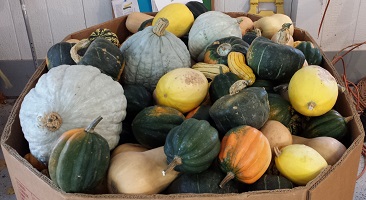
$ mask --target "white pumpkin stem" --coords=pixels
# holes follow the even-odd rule
[[[56,112],[52,112],[46,115],[42,118],[41,117],[41,121],[43,124],[48,130],[53,132],[58,130],[61,126],[62,124],[62,120],[61,116],[57,113]]]
[[[235,174],[232,172],[228,172],[225,178],[220,182],[219,187],[222,188],[224,187],[226,183],[235,178]]]
[[[182,164],[182,160],[179,156],[175,156],[171,163],[169,163],[168,167],[164,170],[162,172],[163,176],[166,176],[167,173],[172,170],[177,166]]]
[[[165,35],[165,31],[168,26],[169,26],[169,22],[168,19],[164,18],[159,18],[154,26],[152,31],[153,31],[156,35],[161,36]]]
[[[84,130],[89,133],[91,132],[94,132],[94,130],[96,126],[103,118],[100,116],[98,117],[94,120],[93,121],[90,125],[89,123],[89,126]]]
[[[308,106],[308,110],[310,110],[310,111],[314,109],[316,105],[316,103],[312,101],[311,101],[306,105]]]

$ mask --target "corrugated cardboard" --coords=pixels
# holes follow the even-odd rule
[[[334,165],[327,168],[318,176],[305,186],[288,189],[265,191],[260,191],[237,194],[208,194],[146,195],[104,194],[100,195],[82,194],[72,194],[63,192],[53,184],[51,180],[31,166],[23,157],[29,150],[28,145],[23,135],[18,117],[21,104],[25,96],[35,85],[39,77],[48,71],[44,61],[38,68],[31,78],[16,102],[10,115],[1,138],[1,145],[16,195],[19,200],[43,200],[96,199],[100,200],[123,199],[183,199],[187,200],[200,199],[229,199],[262,200],[324,200],[328,199],[335,200],[345,200],[352,199],[356,180],[358,165],[364,137],[364,133],[360,119],[357,117],[349,123],[349,128],[351,136],[347,151],[339,161]],[[92,31],[98,28],[108,28],[114,32],[119,36],[120,41],[124,41],[130,34],[125,26],[126,16],[115,19],[69,35],[64,39],[82,39],[88,37]],[[344,116],[356,115],[357,113],[353,105],[352,98],[347,92],[339,95],[335,108]],[[339,84],[344,85],[336,70],[322,51],[324,60],[322,66],[328,70],[337,80]],[[316,43],[307,32],[300,29],[296,29],[294,35],[295,40],[307,40]],[[247,14],[241,13],[227,13],[233,17]],[[247,15],[255,21],[259,18],[253,15]]]

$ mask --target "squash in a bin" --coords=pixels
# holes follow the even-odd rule
[[[113,149],[118,143],[122,127],[122,122],[126,115],[126,100],[122,86],[110,77],[102,73],[96,67],[80,65],[61,65],[50,70],[41,76],[34,88],[29,91],[25,96],[20,108],[19,114],[20,124],[25,138],[28,142],[30,151],[38,160],[44,163],[48,163],[49,155],[57,140],[62,134],[68,130],[76,128],[85,127],[97,116],[102,116],[103,120],[99,123],[95,130],[107,140],[110,148]]]
[[[64,42],[60,42],[53,45],[49,48],[47,52],[46,59],[47,68],[50,69],[57,66],[65,64],[69,65],[73,65],[76,64],[72,58],[70,52],[71,48],[76,44],[74,43]]]
[[[80,128],[72,129],[64,133],[60,136],[51,152],[48,167],[51,180],[65,192],[76,193],[89,192],[96,187],[105,176],[109,165],[110,157],[110,152],[108,142],[100,135],[93,130],[102,119],[102,117],[97,117],[87,128]]]
[[[308,41],[300,41],[295,45],[294,43],[294,47],[300,50],[304,53],[308,65],[320,65],[322,61],[322,55],[320,49],[313,44],[312,42]]]

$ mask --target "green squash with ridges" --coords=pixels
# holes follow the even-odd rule
[[[314,45],[312,42],[308,41],[303,41],[299,43],[295,48],[300,50],[301,51],[302,51],[305,56],[308,65],[321,65],[322,59],[322,55],[319,48],[315,46]]]

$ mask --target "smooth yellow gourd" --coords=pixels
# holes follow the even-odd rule
[[[289,83],[288,88],[288,93],[290,102],[294,109],[298,112],[306,116],[319,116],[329,111],[335,105],[338,95],[338,85],[334,77],[325,69],[320,66],[314,65],[308,65],[310,66],[305,66],[298,70],[292,77]]]
[[[168,106],[176,109],[183,113],[190,111],[197,107],[205,98],[207,94],[209,85],[208,86],[208,81],[204,74],[200,71],[189,68],[179,68],[171,71],[161,77],[158,82],[156,88],[153,93],[153,97],[157,105]]]
[[[164,152],[164,147],[159,147],[147,151],[141,152],[128,151],[117,154],[111,160],[107,178],[108,189],[110,193],[139,194],[156,194],[164,190],[172,181],[176,179],[179,173],[173,170],[170,173],[163,176],[162,171],[168,167],[167,158]]]
[[[152,25],[154,26],[159,18],[166,18],[169,22],[169,26],[165,29],[168,31],[172,33],[178,37],[181,37],[188,33],[194,21],[194,17],[192,13],[186,5],[181,3],[171,3],[161,9],[156,15],[153,20]]]

